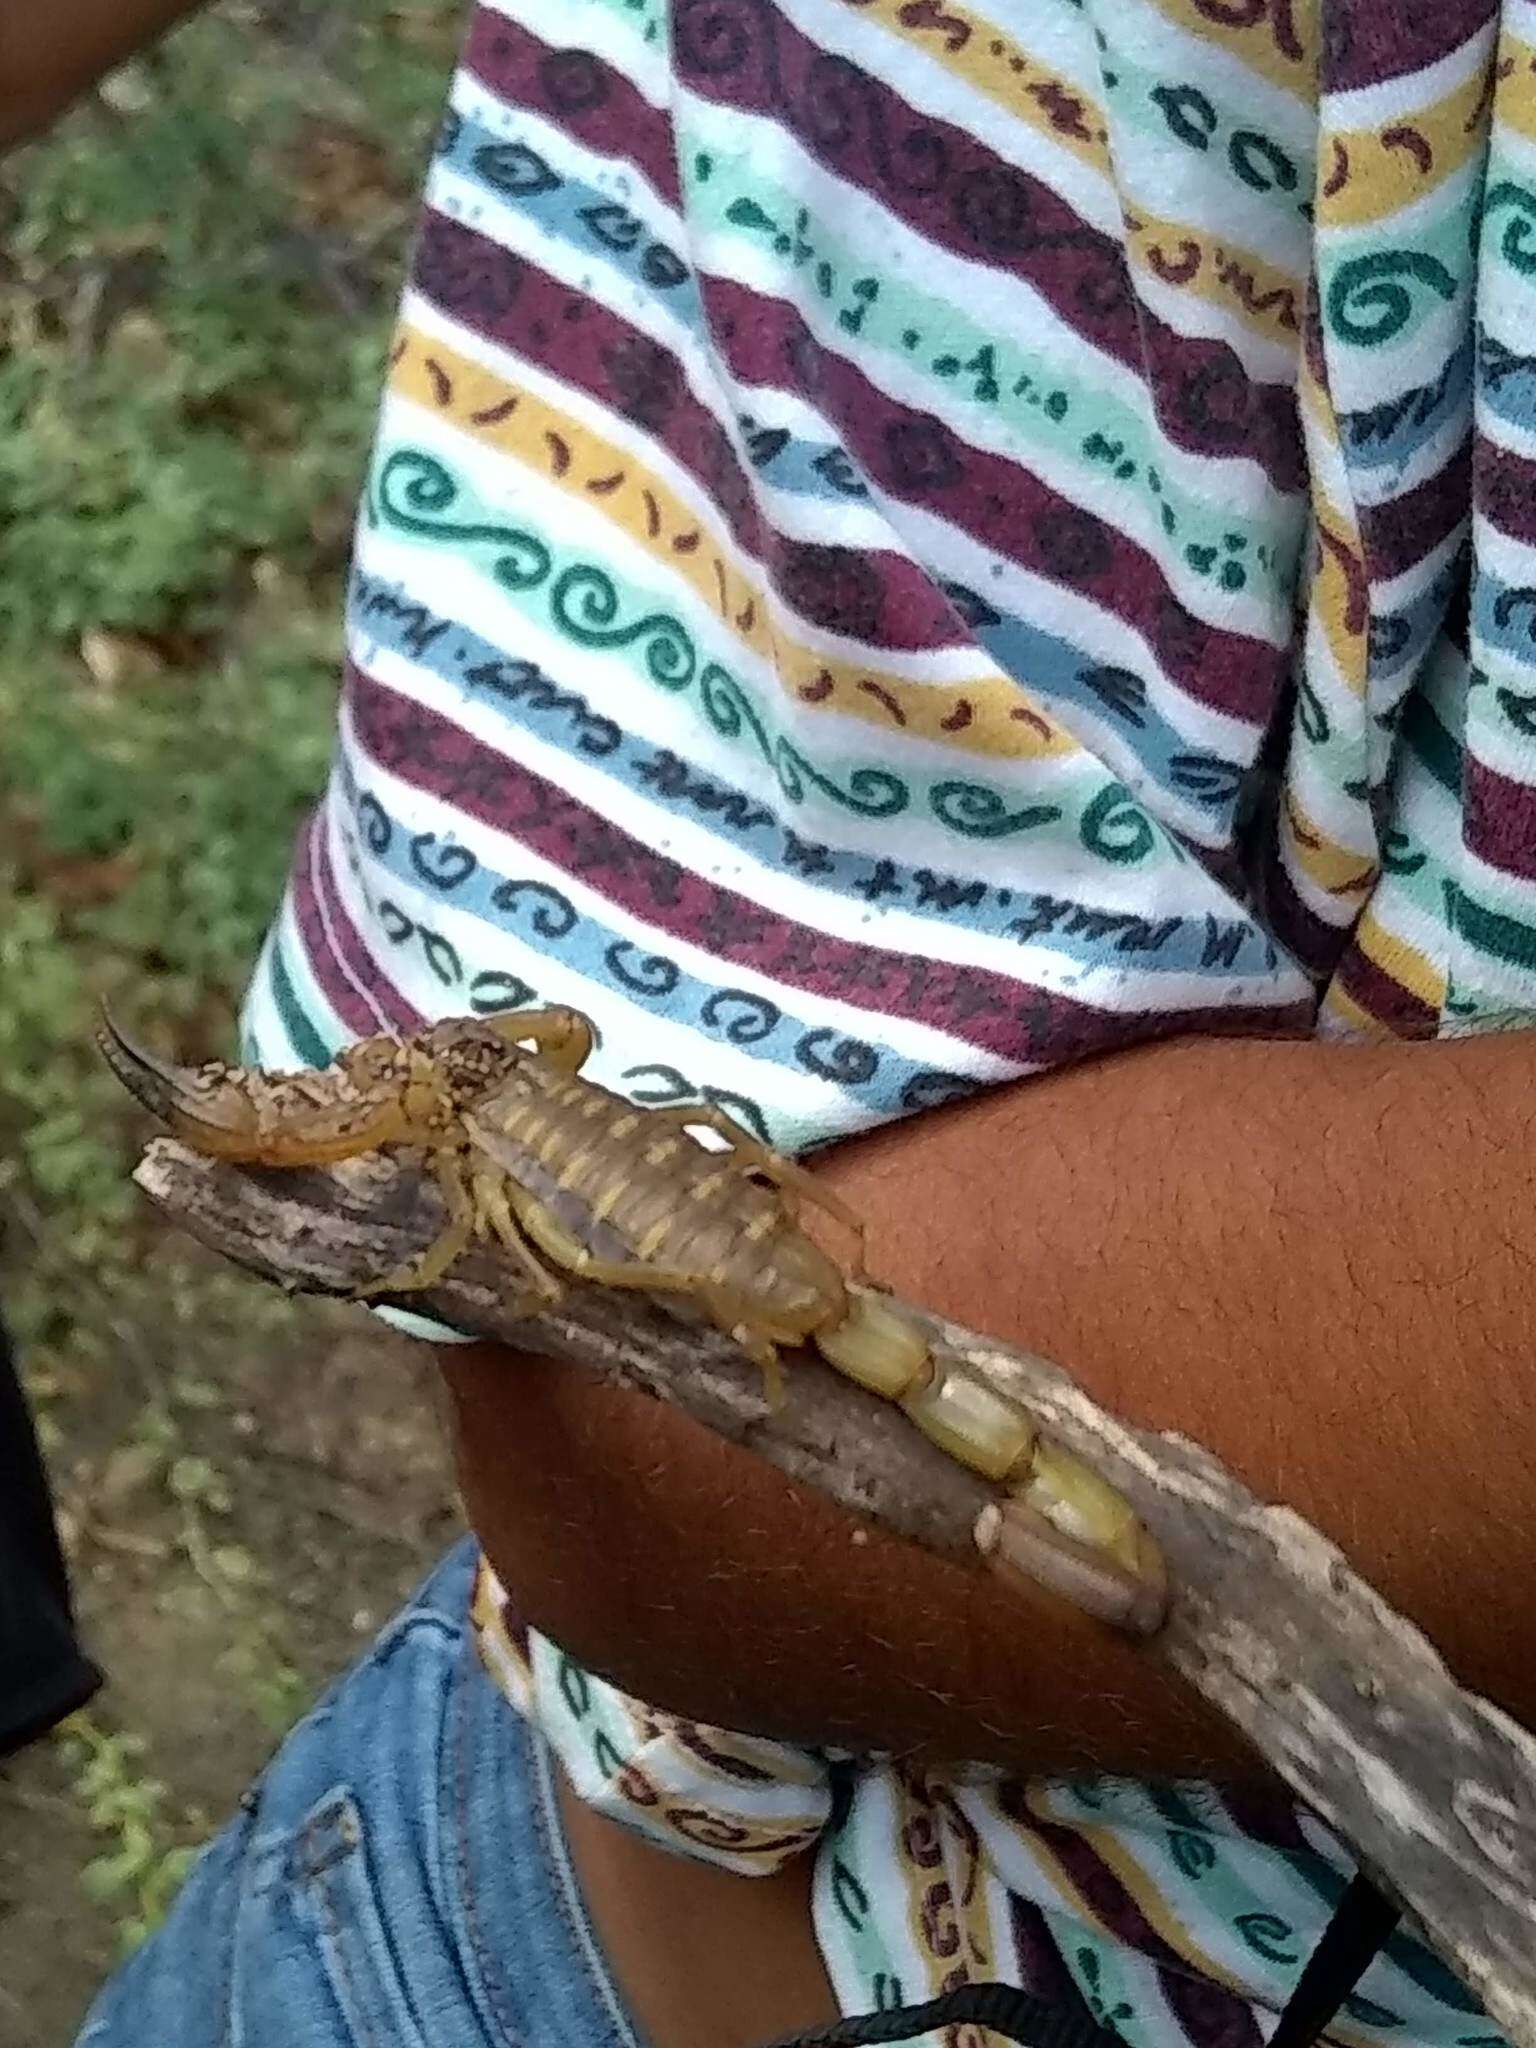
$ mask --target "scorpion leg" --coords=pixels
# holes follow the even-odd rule
[[[667,1121],[683,1128],[694,1126],[712,1129],[729,1141],[733,1152],[747,1170],[758,1172],[785,1191],[794,1193],[826,1212],[855,1234],[858,1246],[854,1278],[864,1279],[865,1226],[861,1218],[811,1174],[807,1169],[771,1148],[714,1105],[671,1105],[648,1112],[650,1127]]]
[[[763,1372],[767,1400],[775,1410],[783,1404],[783,1380],[777,1345],[752,1321],[754,1304],[748,1296],[738,1295],[699,1273],[654,1265],[645,1261],[616,1261],[597,1257],[560,1223],[538,1199],[512,1182],[506,1182],[506,1199],[519,1225],[537,1247],[575,1279],[644,1292],[692,1294],[700,1299],[717,1325],[745,1350]]]
[[[444,1274],[469,1243],[476,1221],[476,1209],[465,1184],[463,1164],[455,1151],[438,1147],[431,1156],[431,1169],[444,1196],[448,1217],[444,1229],[425,1252],[392,1268],[387,1273],[355,1291],[354,1299],[417,1291],[430,1287]]]
[[[778,1342],[762,1325],[758,1305],[750,1293],[719,1281],[701,1282],[701,1295],[715,1325],[733,1340],[759,1368],[763,1376],[765,1398],[771,1411],[776,1412],[783,1408],[785,1397],[784,1377]]]
[[[493,1013],[484,1020],[514,1045],[533,1039],[538,1056],[556,1068],[574,1075],[584,1066],[592,1051],[594,1042],[592,1025],[581,1013],[567,1008],[552,1007],[538,1010]]]
[[[519,1227],[509,1205],[503,1174],[471,1170],[471,1191],[478,1227],[495,1237],[528,1273],[540,1300],[549,1305],[558,1301],[563,1291],[558,1279],[538,1258],[526,1235]]]

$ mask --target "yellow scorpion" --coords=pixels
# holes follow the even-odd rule
[[[408,1037],[374,1036],[347,1047],[326,1069],[279,1073],[212,1062],[188,1068],[163,1063],[130,1041],[104,1011],[98,1042],[110,1066],[139,1101],[198,1151],[267,1167],[323,1165],[386,1147],[421,1148],[445,1198],[446,1225],[428,1250],[358,1292],[394,1296],[431,1287],[475,1237],[496,1239],[526,1281],[528,1314],[559,1300],[566,1278],[692,1300],[762,1368],[770,1404],[781,1399],[780,1349],[810,1343],[833,1367],[875,1395],[897,1403],[929,1441],[1003,1490],[977,1521],[977,1544],[993,1562],[1044,1583],[1090,1614],[1140,1634],[1156,1629],[1166,1609],[1166,1577],[1158,1547],[1122,1496],[1073,1453],[1040,1437],[1026,1411],[953,1358],[935,1356],[924,1333],[857,1271],[848,1277],[800,1225],[800,1203],[816,1204],[862,1237],[860,1221],[804,1168],[774,1152],[713,1105],[640,1109],[581,1075],[594,1044],[592,1025],[576,1010],[552,1008],[448,1020]],[[724,1144],[708,1148],[692,1134],[708,1130]]]

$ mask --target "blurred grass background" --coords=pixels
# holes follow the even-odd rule
[[[160,1232],[128,1181],[142,1123],[93,1054],[90,1025],[103,994],[139,1032],[187,1057],[231,1049],[234,1010],[280,888],[294,830],[330,755],[346,554],[419,187],[464,10],[453,0],[228,0],[116,75],[51,133],[0,162],[0,1302],[21,1343],[91,1638],[115,1681],[85,1717],[0,1783],[0,2045],[63,2042],[113,1943],[137,1939],[163,1909],[191,1845],[232,1799],[252,1762],[437,1540],[445,1491],[440,1469],[423,1482],[418,1528],[369,1527],[368,1495],[433,1462],[433,1445],[381,1421],[372,1464],[318,1419],[295,1450],[262,1404],[323,1346],[338,1420],[377,1369],[351,1321],[290,1308]],[[50,1938],[78,1959],[54,2000],[29,1959]],[[38,1868],[53,1917],[37,1920]]]

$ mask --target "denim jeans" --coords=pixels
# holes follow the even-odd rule
[[[586,1917],[560,1829],[549,1753],[483,1675],[468,1620],[474,1550],[467,1541],[454,1550],[368,1652],[294,1731],[193,1869],[167,1923],[107,1985],[88,2018],[76,2048],[509,2048],[639,2048]]]

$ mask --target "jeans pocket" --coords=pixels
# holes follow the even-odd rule
[[[300,1922],[307,1922],[353,2048],[429,2048],[410,2000],[396,1945],[392,1940],[370,1856],[362,1812],[346,1787],[335,1787],[314,1806],[299,1827],[290,1851],[289,1877]]]

